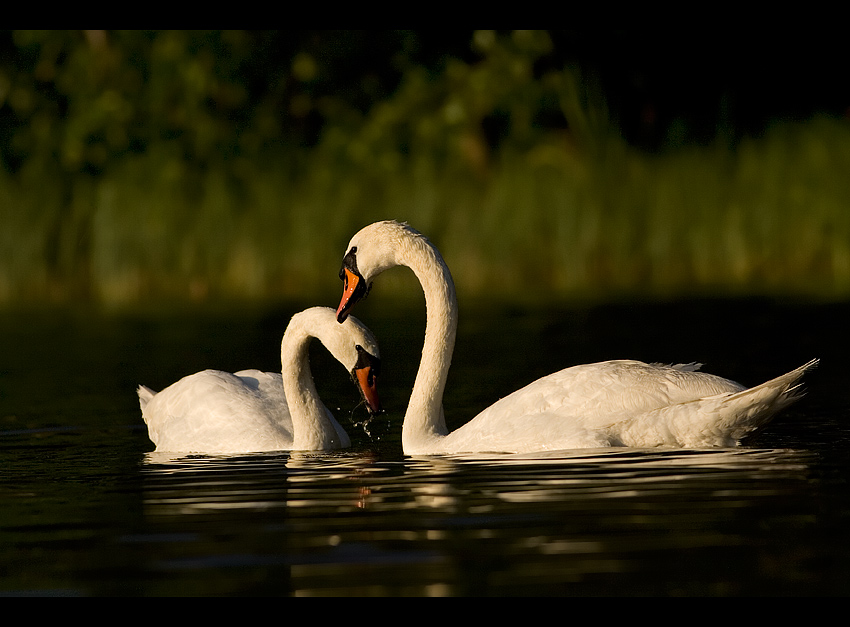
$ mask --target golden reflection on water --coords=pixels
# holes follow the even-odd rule
[[[689,450],[608,449],[552,452],[524,455],[463,455],[408,457],[386,463],[367,453],[308,453],[294,452],[246,455],[180,455],[152,452],[144,455],[145,474],[155,482],[144,502],[150,507],[170,507],[181,513],[220,509],[256,510],[277,507],[338,509],[447,509],[468,501],[471,489],[477,493],[477,502],[486,494],[503,501],[533,503],[579,496],[586,499],[631,497],[652,491],[675,492],[679,483],[691,481],[718,481],[716,495],[728,498],[747,493],[759,479],[775,480],[779,474],[804,480],[812,454],[794,449],[731,449]],[[469,504],[474,514],[488,511],[492,503]],[[762,491],[782,485],[768,481],[757,487]]]
[[[699,553],[754,546],[747,518],[766,505],[770,516],[786,517],[783,490],[800,491],[807,481],[812,455],[805,451],[778,449],[653,450],[607,449],[523,455],[467,455],[379,458],[370,453],[286,453],[227,456],[146,454],[143,464],[145,516],[183,529],[199,519],[211,527],[197,538],[195,551],[211,553],[241,551],[237,563],[277,564],[285,568],[288,593],[297,596],[333,594],[404,594],[442,596],[474,593],[468,582],[487,570],[487,590],[516,589],[520,581],[526,594],[540,585],[550,594],[552,582],[586,583],[600,577],[628,576],[660,555],[662,563],[681,551]],[[220,539],[232,533],[237,550]],[[734,527],[743,520],[742,532]]]

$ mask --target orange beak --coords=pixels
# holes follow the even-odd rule
[[[369,409],[370,414],[380,414],[382,410],[377,390],[377,378],[371,366],[367,366],[355,370],[354,375],[366,401]]]
[[[338,322],[342,323],[347,318],[349,311],[360,298],[360,293],[364,291],[362,287],[363,280],[356,274],[346,268],[343,269],[344,291],[340,303],[336,312],[337,316]]]

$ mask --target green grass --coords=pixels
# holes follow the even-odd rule
[[[150,153],[128,159],[98,178],[80,174],[59,181],[39,173],[0,174],[0,304],[88,301],[121,308],[154,301],[268,300],[324,298],[339,291],[337,272],[346,242],[357,229],[374,220],[393,218],[407,221],[437,242],[450,266],[462,296],[557,300],[747,294],[842,299],[850,293],[850,122],[820,117],[805,123],[776,124],[761,137],[745,139],[736,145],[692,146],[649,156],[613,138],[589,155],[560,135],[549,136],[532,147],[451,164],[413,153],[401,158],[350,160],[319,150],[303,155],[273,156],[261,163],[224,162],[199,169],[168,154]],[[387,294],[409,282],[392,278]]]

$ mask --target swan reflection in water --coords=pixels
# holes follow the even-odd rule
[[[237,566],[234,576],[250,564],[279,579],[282,590],[301,595],[336,593],[435,595],[470,594],[470,582],[487,576],[496,590],[504,577],[511,577],[510,591],[524,584],[528,593],[567,592],[572,582],[595,581],[598,576],[650,573],[641,585],[650,585],[673,563],[682,559],[682,550],[731,552],[739,564],[760,560],[767,526],[798,518],[800,507],[810,500],[809,463],[812,457],[805,451],[777,449],[644,450],[627,449],[587,449],[527,455],[463,455],[383,458],[370,452],[305,453],[295,452],[238,456],[190,456],[168,458],[158,453],[147,454],[143,467],[146,517],[165,533],[182,537],[177,557],[157,558],[157,569]]]
[[[813,454],[804,450],[780,449],[639,449],[605,448],[542,452],[527,454],[467,454],[411,456],[388,461],[370,451],[260,453],[247,455],[192,455],[151,452],[144,455],[143,474],[151,481],[146,504],[188,512],[203,509],[266,509],[276,507],[337,507],[341,509],[441,508],[491,497],[499,501],[533,503],[571,498],[590,499],[665,492],[674,495],[700,485],[712,485],[729,497],[739,492],[782,490],[784,480],[806,481]]]

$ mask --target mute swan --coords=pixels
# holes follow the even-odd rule
[[[773,415],[799,397],[798,379],[818,362],[814,360],[797,369],[751,389],[714,375],[698,372],[699,364],[664,366],[626,360],[609,361],[571,367],[544,377],[502,399],[453,432],[447,430],[441,402],[455,342],[458,312],[454,285],[449,270],[435,246],[408,225],[385,220],[363,228],[350,241],[340,272],[345,287],[337,312],[339,322],[345,320],[352,306],[367,294],[376,275],[396,265],[409,266],[419,280],[425,295],[427,315],[423,353],[403,423],[402,443],[405,454],[425,454],[475,452],[528,452],[575,448],[619,446],[638,447],[725,447],[738,445],[741,438],[769,421]]]
[[[340,327],[333,308],[315,307],[294,315],[288,324],[281,343],[281,373],[267,373],[256,370],[244,370],[234,374],[213,370],[207,370],[185,377],[158,393],[139,385],[138,392],[143,416],[157,451],[180,452],[230,453],[281,450],[328,450],[350,446],[350,438],[319,398],[309,366],[309,343],[315,336],[351,373],[360,388],[370,413],[381,411],[376,386],[380,364],[378,346],[374,336],[360,321],[352,318]]]

